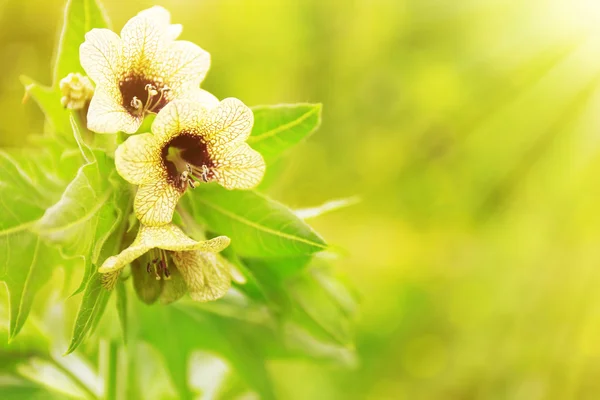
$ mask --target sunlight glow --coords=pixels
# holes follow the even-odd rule
[[[576,31],[583,31],[589,34],[600,34],[600,1],[596,0],[576,0],[567,2],[563,1],[551,0],[549,5],[558,18],[564,24],[563,28],[572,29]]]

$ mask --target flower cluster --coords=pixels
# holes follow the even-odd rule
[[[138,187],[134,203],[134,212],[140,224],[139,232],[132,244],[118,255],[108,258],[98,271],[113,278],[126,266],[145,254],[147,260],[146,271],[165,283],[164,292],[187,290],[193,299],[200,301],[212,300],[221,297],[230,286],[230,275],[225,263],[217,253],[229,245],[229,238],[222,236],[206,241],[194,241],[172,222],[178,201],[186,191],[206,182],[215,182],[228,189],[247,189],[255,187],[263,177],[265,166],[262,156],[246,143],[253,125],[253,112],[239,100],[230,97],[221,101],[199,87],[210,66],[210,54],[191,42],[176,40],[182,30],[181,25],[171,24],[169,11],[157,6],[141,12],[126,23],[119,35],[107,29],[92,29],[79,49],[81,65],[95,86],[87,111],[87,126],[92,132],[110,134],[121,132],[132,134],[115,151],[115,165],[118,172],[125,180]],[[156,114],[150,132],[137,133],[148,114]],[[85,96],[73,96],[71,89],[65,96],[64,103],[83,108],[77,101]],[[168,302],[182,294],[168,295]],[[93,91],[86,89],[85,94],[89,97]]]

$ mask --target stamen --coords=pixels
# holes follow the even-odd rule
[[[148,262],[146,268],[147,273],[149,274],[153,272],[153,271],[157,272],[156,271],[155,265],[161,260],[158,258],[154,258]],[[155,253],[154,249],[153,251],[152,249],[151,253]]]
[[[149,99],[154,96],[158,94],[158,92],[155,87],[151,84],[146,84],[145,86],[145,90],[147,91],[149,95]]]
[[[158,90],[157,90],[155,86],[151,84],[146,84],[145,89],[148,93],[148,97],[147,102],[144,108],[144,112],[152,113],[154,108],[161,103],[165,93],[171,89],[166,86]],[[161,95],[154,102],[153,99],[159,94]]]
[[[153,106],[151,107],[153,108],[161,102],[164,96],[164,93],[170,91],[170,88],[166,86],[164,86],[164,87],[160,89],[160,96]]]
[[[155,108],[160,104],[164,97],[165,92],[169,91],[171,88],[165,87],[159,89],[153,84],[148,83],[143,87],[147,94],[145,102],[136,96],[134,96],[129,105],[135,110],[133,112],[139,116],[141,116],[147,113],[153,113]]]
[[[160,250],[161,254],[161,258],[160,263],[161,261],[161,267],[163,274],[165,280],[169,280],[171,276],[170,272],[168,268],[167,259],[167,255],[165,250]]]
[[[207,165],[204,164],[200,167],[192,166],[188,164],[190,172],[193,177],[202,181],[206,183],[210,181],[208,174],[210,173],[210,170]]]
[[[188,171],[183,171],[180,176],[180,186],[182,190],[185,190],[186,187],[185,187],[188,182],[189,178],[189,174]]]
[[[143,105],[141,101],[135,96],[134,96],[130,104],[136,111],[137,112],[143,108]]]
[[[160,262],[159,262],[155,264],[154,273],[155,271],[155,279],[157,280],[161,280],[162,271]]]
[[[193,176],[193,172],[192,168],[190,164],[186,164],[187,171],[189,176],[188,177],[188,182],[189,186],[193,189],[196,187],[196,183],[194,182],[192,178]]]

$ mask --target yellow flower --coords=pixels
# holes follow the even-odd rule
[[[150,226],[158,226],[171,221],[176,204],[188,187],[194,188],[198,182],[216,182],[228,189],[248,189],[258,185],[264,173],[265,164],[261,155],[250,147],[245,141],[251,133],[253,122],[253,112],[239,100],[232,98],[224,100],[211,109],[207,109],[200,103],[181,100],[171,102],[158,114],[152,125],[152,133],[146,133],[130,137],[116,149],[115,159],[116,169],[123,178],[131,183],[139,186],[134,205],[135,213],[142,224]]]
[[[147,253],[150,255],[146,270],[148,274],[154,274],[157,280],[164,280],[162,291],[164,300],[168,302],[173,301],[187,291],[195,301],[209,301],[222,297],[227,291],[231,284],[231,276],[227,266],[218,258],[217,253],[227,247],[230,242],[229,238],[221,236],[205,241],[194,241],[183,233],[180,228],[172,224],[168,224],[158,227],[149,227],[142,225],[133,243],[119,254],[108,258],[99,269],[100,273],[107,275],[109,284],[116,277],[118,272],[127,265]]]
[[[170,25],[170,13],[162,7],[156,6],[141,12],[126,23],[119,35],[107,29],[93,29],[85,35],[85,41],[80,48],[80,61],[87,74],[96,84],[96,89],[88,111],[88,129],[100,133],[114,133],[121,131],[135,134],[147,113],[157,113],[170,101],[176,98],[185,98],[212,104],[217,102],[216,98],[199,87],[210,66],[210,55],[195,44],[187,41],[175,41],[181,32],[181,25]]]

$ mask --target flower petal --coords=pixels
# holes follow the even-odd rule
[[[152,256],[148,253],[131,262],[131,273],[133,280],[133,285],[139,299],[148,304],[153,304],[159,297],[163,289],[164,281],[163,279],[157,280],[155,273],[148,273],[147,264],[152,262]]]
[[[157,248],[176,252],[179,251],[190,251],[199,250],[205,252],[220,252],[229,245],[230,239],[225,236],[221,236],[205,241],[196,241],[187,236],[180,228],[170,223],[160,226],[150,226],[140,225],[138,233],[132,244],[126,249],[116,256],[112,256],[107,259],[99,269],[99,273],[107,273],[117,271],[121,269],[153,248]]]
[[[166,105],[158,114],[153,122],[151,130],[159,142],[164,143],[168,142],[169,140],[183,131],[197,132],[202,124],[206,115],[206,109],[203,103],[186,100],[175,100]]]
[[[192,299],[196,301],[204,302],[218,299],[226,294],[231,285],[231,275],[228,267],[215,253],[198,251],[188,251],[184,252],[176,252],[172,254],[172,258],[187,285],[188,290]]]
[[[167,37],[171,40],[176,40],[180,35],[184,27],[180,24],[171,24],[167,29]]]
[[[189,90],[182,94],[177,97],[177,100],[187,100],[202,104],[207,110],[209,110],[217,106],[218,106],[219,102],[218,98],[209,92],[200,88],[194,88],[193,90]]]
[[[210,67],[210,54],[193,43],[188,41],[175,41],[167,46],[157,59],[156,74],[162,77],[171,91],[171,95],[176,98],[190,89],[198,88],[200,84],[205,77]]]
[[[170,275],[168,279],[163,279],[163,289],[160,298],[161,303],[168,304],[173,302],[179,299],[184,296],[187,291],[187,286],[185,281],[183,277],[177,268],[170,268]]]
[[[124,179],[133,184],[137,185],[146,184],[161,179],[162,172],[161,163],[161,149],[152,134],[148,133],[144,134],[136,135],[130,137],[118,147],[115,153],[115,164],[117,171]]]
[[[244,104],[240,100],[233,98],[227,98],[222,101],[208,113],[204,126],[204,131],[202,135],[207,142],[215,146],[224,146],[233,143],[237,143],[245,141],[249,136],[251,132],[254,120],[252,111]]]
[[[137,118],[129,114],[118,101],[120,94],[116,95],[112,89],[110,93],[103,89],[97,87],[91,101],[87,115],[87,125],[89,129],[97,133],[114,133],[121,131],[128,133],[135,133],[138,129],[142,122],[142,118]]]
[[[143,243],[136,238],[136,239],[132,245],[124,250],[116,256],[112,256],[105,260],[105,261],[99,269],[98,272],[103,274],[108,273],[112,273],[121,269],[151,249],[153,247],[147,243]]]
[[[151,183],[145,184],[139,186],[134,203],[134,210],[141,223],[148,226],[159,226],[171,222],[175,208],[179,199],[183,193],[168,182],[165,176]]]
[[[140,230],[135,242],[143,243],[153,248],[158,248],[171,251],[186,251],[199,250],[209,252],[219,252],[228,246],[230,242],[229,238],[225,236],[221,236],[205,241],[196,241],[187,236],[180,228],[173,224],[169,223],[161,226],[147,226],[141,225]]]
[[[87,75],[98,85],[115,85],[120,75],[120,71],[122,52],[122,42],[117,34],[107,29],[100,29],[96,28],[85,34],[85,41],[80,47],[80,62]]]
[[[123,28],[121,32],[121,37],[124,45],[123,50],[124,59],[128,62],[127,68],[131,70],[146,70],[153,61],[157,59],[162,47],[170,40],[169,36],[170,16],[169,12],[165,9],[159,6],[154,6],[152,8],[142,11],[128,21]]]
[[[137,17],[141,17],[153,20],[156,24],[161,25],[169,26],[171,17],[169,11],[164,8],[160,6],[154,6],[147,9],[138,12]]]
[[[250,189],[258,185],[262,179],[265,171],[265,163],[261,154],[254,150],[246,143],[240,143],[229,146],[211,146],[209,152],[214,165],[211,169],[213,179],[227,189]]]
[[[111,291],[115,288],[121,273],[121,269],[117,269],[103,274],[101,277],[101,283],[103,287],[107,290]]]

